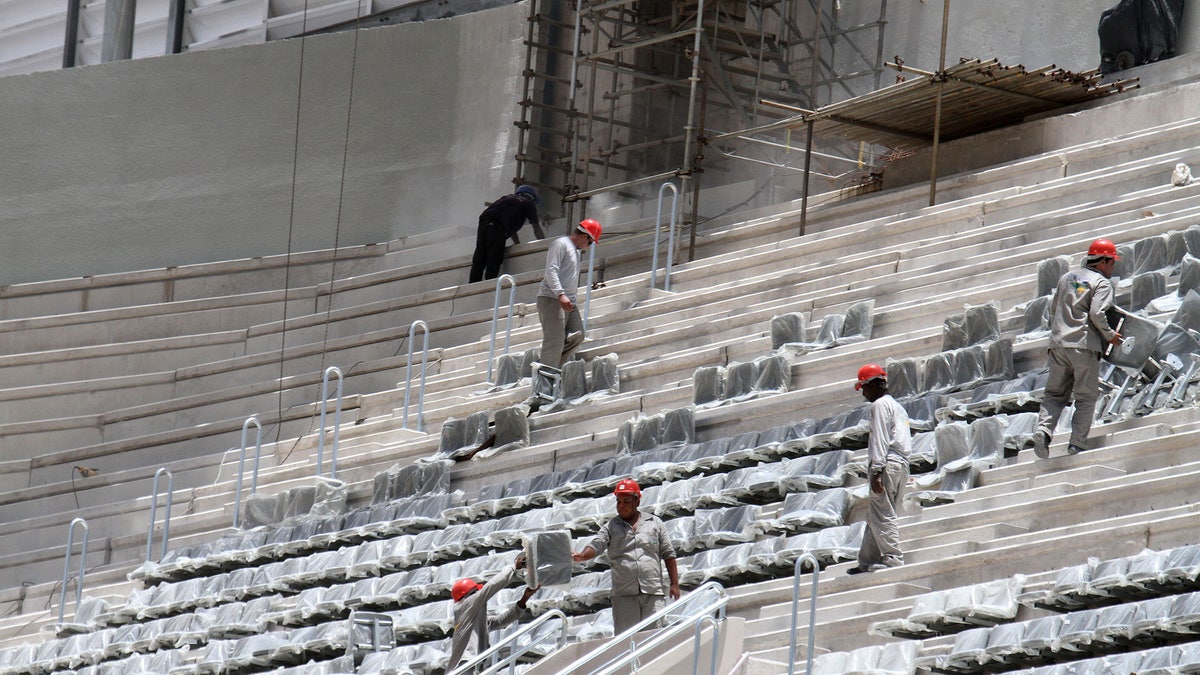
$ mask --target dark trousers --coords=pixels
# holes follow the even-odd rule
[[[503,260],[508,237],[503,226],[494,221],[481,219],[478,226],[476,246],[474,252],[470,271],[469,282],[472,283],[486,279],[493,279],[497,277]]]

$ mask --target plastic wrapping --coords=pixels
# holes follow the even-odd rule
[[[956,635],[953,645],[946,657],[948,666],[957,669],[972,669],[978,665],[986,652],[988,644],[990,629],[986,628],[976,628],[960,632]]]
[[[242,527],[251,528],[273,524],[281,521],[284,511],[284,494],[268,495],[256,493],[249,495],[245,502],[242,514]]]
[[[694,442],[695,434],[694,409],[689,407],[665,411],[660,440],[661,445],[681,445]]]
[[[1186,296],[1189,291],[1200,291],[1200,259],[1189,254],[1184,256],[1181,264],[1180,277],[1177,289],[1177,293],[1181,296]]]
[[[526,536],[524,546],[526,558],[526,585],[531,588],[535,588],[569,584],[572,576],[572,543],[570,533],[564,530],[539,532]]]
[[[725,372],[725,400],[735,400],[752,394],[757,377],[757,371],[756,364],[752,362],[741,363],[735,362],[729,364]]]
[[[1012,341],[1006,337],[989,343],[984,347],[983,362],[985,378],[993,380],[998,379],[1009,380],[1014,378],[1015,374]]]
[[[1026,334],[1030,334],[1048,331],[1050,299],[1050,296],[1041,296],[1031,301],[1025,305],[1022,324],[1023,328],[1022,332]]]
[[[921,376],[922,370],[917,359],[907,358],[898,360],[888,359],[884,370],[887,372],[888,390],[895,398],[907,398],[921,393],[923,385]]]
[[[772,317],[770,323],[770,329],[772,341],[772,350],[778,349],[785,344],[792,343],[802,343],[805,339],[806,322],[803,313],[788,313]]]
[[[1134,254],[1133,265],[1133,275],[1139,275],[1143,273],[1155,271],[1170,267],[1172,263],[1167,256],[1167,234],[1147,236],[1136,241],[1133,247]]]
[[[776,523],[785,528],[792,530],[803,530],[837,526],[843,525],[851,504],[850,492],[842,487],[815,492],[789,494],[785,499]]]
[[[834,345],[841,336],[843,331],[844,320],[844,316],[840,314],[830,314],[823,317],[821,326],[818,331],[816,346],[823,348],[827,348]]]
[[[954,352],[941,352],[930,356],[924,361],[923,375],[924,389],[929,392],[944,393],[956,390],[957,381],[954,364]]]
[[[953,390],[959,390],[970,387],[982,382],[987,376],[985,369],[984,348],[980,345],[973,345],[953,352],[954,383]]]
[[[527,447],[530,442],[530,434],[528,418],[529,414],[528,406],[520,404],[496,411],[495,416],[495,441],[493,447],[476,454],[473,458],[480,458],[484,455],[491,456],[498,453],[515,449]]]
[[[1123,603],[1098,610],[1094,630],[1095,639],[1111,643],[1131,639],[1134,635],[1133,629],[1137,607],[1135,603]]]
[[[1144,309],[1148,306],[1157,298],[1166,294],[1167,290],[1167,274],[1161,271],[1150,271],[1136,274],[1132,279],[1131,298],[1131,309],[1135,311]]]
[[[316,486],[313,505],[309,513],[311,517],[326,517],[345,513],[348,494],[347,486],[341,481],[318,476],[315,480]]]
[[[580,360],[570,360],[563,363],[562,368],[561,391],[562,399],[573,400],[583,397],[588,393],[586,373],[587,369],[587,363]]]
[[[1037,297],[1049,296],[1054,293],[1061,278],[1069,269],[1072,260],[1067,256],[1059,256],[1054,258],[1047,259],[1039,262],[1037,269],[1038,284],[1037,291]]]
[[[720,402],[724,397],[724,369],[720,367],[701,367],[696,369],[693,376],[693,403],[698,406],[712,405]]]
[[[787,359],[780,354],[756,359],[757,375],[753,385],[753,390],[759,392],[785,392],[789,389],[791,377],[791,369]]]
[[[841,345],[851,344],[870,339],[873,332],[874,319],[873,312],[875,304],[875,299],[867,299],[851,305],[846,311],[836,344]]]
[[[532,378],[532,364],[540,361],[540,346],[531,348],[525,351],[522,356],[520,370],[520,379]]]
[[[1163,328],[1163,324],[1135,315],[1125,314],[1121,332],[1123,337],[1122,343],[1111,350],[1106,358],[1110,362],[1116,365],[1138,371],[1142,369],[1148,358],[1152,355],[1159,336]]]
[[[620,375],[618,365],[618,356],[615,352],[605,355],[592,358],[591,380],[589,386],[589,391],[594,394],[603,393],[615,394],[620,392]]]
[[[499,387],[504,387],[517,384],[521,380],[522,355],[507,354],[503,354],[497,357],[495,365],[495,385]]]

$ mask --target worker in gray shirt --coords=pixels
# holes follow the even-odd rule
[[[1107,312],[1113,308],[1114,290],[1110,278],[1119,256],[1114,243],[1106,239],[1097,239],[1090,245],[1085,263],[1081,269],[1069,271],[1061,277],[1049,307],[1050,335],[1047,356],[1049,374],[1039,412],[1038,425],[1033,438],[1033,449],[1039,459],[1049,458],[1049,444],[1063,410],[1073,397],[1075,405],[1068,454],[1075,454],[1087,449],[1088,438],[1099,394],[1099,360],[1107,345],[1120,345],[1122,337],[1108,325]]]
[[[537,589],[526,588],[521,599],[513,606],[507,607],[494,617],[488,617],[487,605],[490,599],[513,582],[519,570],[524,568],[525,561],[523,556],[519,556],[514,564],[507,567],[484,585],[471,578],[460,579],[451,586],[451,595],[454,602],[454,624],[451,645],[451,652],[447,667],[448,672],[464,661],[489,648],[489,631],[507,626],[517,620],[526,607],[526,602]]]
[[[617,516],[608,521],[591,542],[581,552],[573,554],[573,561],[580,562],[592,559],[599,553],[607,553],[612,577],[611,599],[615,634],[620,634],[663,608],[666,592],[676,601],[681,595],[675,551],[661,520],[655,516],[639,512],[641,490],[637,482],[631,479],[623,479],[617,483],[614,492],[617,502]],[[670,586],[664,584],[663,573],[665,564]]]
[[[543,333],[543,338],[539,363],[557,369],[577,349],[584,339],[582,319],[576,304],[578,285],[580,252],[599,240],[602,229],[600,224],[592,219],[585,219],[568,235],[555,239],[548,248],[545,270],[537,296],[538,317]]]

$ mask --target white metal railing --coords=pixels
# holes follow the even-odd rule
[[[561,621],[561,628],[557,634],[558,638],[555,649],[561,648],[566,643],[567,618],[560,610],[551,610],[541,615],[536,619],[520,628],[469,660],[449,671],[448,675],[464,675],[469,672],[478,675],[493,675],[507,668],[510,673],[515,673],[517,660],[555,634],[549,633],[536,637],[528,644],[518,649],[514,646],[523,636],[532,634],[543,625],[557,619]],[[499,656],[507,649],[511,652],[504,657]],[[487,662],[487,667],[482,670],[475,670]]]

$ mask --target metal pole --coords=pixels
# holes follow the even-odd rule
[[[136,0],[106,0],[101,61],[105,63],[120,60],[127,60],[132,58],[132,50],[135,20]]]
[[[68,0],[63,53],[63,69],[75,67],[81,0]]]
[[[664,285],[664,290],[670,291],[670,274],[672,265],[677,217],[677,209],[679,198],[679,190],[672,182],[664,182],[660,187],[658,192],[656,216],[654,231],[654,242],[652,252],[652,267],[650,279],[650,286],[652,290],[657,286],[658,254],[662,215],[663,197],[664,191],[669,187],[672,192],[671,214]]]
[[[82,598],[82,590],[84,579],[89,532],[88,524],[85,519],[76,517],[69,525],[68,538],[64,563],[64,573],[61,585],[58,624],[62,624],[64,619],[66,592],[70,570],[70,562],[74,540],[76,526],[82,526],[84,534],[81,550],[79,572],[76,591],[76,613]]]
[[[508,354],[512,325],[512,315],[515,302],[515,278],[508,274],[503,274],[497,278],[494,296],[494,308],[492,320],[488,361],[488,369],[487,382],[492,383],[494,355],[495,351],[496,333],[500,301],[500,294],[503,282],[507,280],[510,286],[506,334],[503,354]]]
[[[706,615],[701,617],[696,623],[694,634],[693,647],[693,675],[698,675],[699,671],[699,655],[703,625],[707,622],[711,622],[713,631],[712,644],[712,657],[710,665],[710,675],[715,675],[717,670],[717,663],[719,651],[719,644],[720,628],[717,619],[711,615]]]
[[[588,247],[589,253],[589,257],[588,270],[586,279],[585,300],[582,321],[583,329],[585,336],[588,330],[588,321],[590,314],[590,304],[593,279],[595,255],[595,250],[598,244],[594,243]]]
[[[184,22],[186,14],[186,0],[170,0],[169,12],[167,23],[166,54],[181,54],[183,43]]]
[[[688,194],[688,187],[694,179],[693,172],[696,166],[692,156],[693,140],[698,134],[697,121],[697,94],[701,78],[700,61],[703,31],[704,0],[697,0],[696,21],[692,52],[692,70],[689,80],[689,97],[687,121],[684,131],[683,163],[686,169],[680,173],[680,187],[683,194]],[[692,204],[692,219],[689,246],[689,261],[694,259],[694,251],[698,222],[696,203],[696,193],[694,189]],[[698,190],[698,185],[694,188]]]
[[[321,393],[320,427],[317,464],[317,476],[322,476],[327,393],[329,378],[331,374],[337,377],[337,383],[334,428],[334,438],[331,453],[331,478],[337,479],[337,456],[340,427],[340,419],[342,404],[343,384],[344,380],[342,371],[337,366],[331,366],[324,370]]]
[[[424,338],[422,350],[421,381],[419,393],[416,430],[423,431],[423,410],[426,376],[426,369],[429,334],[429,327],[424,321],[416,320],[410,325],[409,334],[409,346],[406,370],[406,382],[402,428],[407,429],[409,404],[411,385],[411,371],[414,352],[414,336],[417,329],[422,328],[424,332]]]
[[[579,149],[580,124],[576,106],[579,85],[578,78],[578,70],[580,57],[582,24],[582,0],[576,0],[572,60],[570,75],[568,108],[570,117],[569,122],[573,130],[571,137],[571,148],[570,163],[566,172],[566,183],[563,196],[574,194],[581,187],[575,183]],[[574,219],[574,201],[567,201],[566,223],[571,223]]]
[[[257,429],[256,447],[252,476],[251,496],[256,493],[261,451],[262,433],[262,428],[256,416],[251,416],[244,421],[242,429],[241,446],[233,523],[234,528],[239,527],[240,517],[240,505],[242,494],[242,489],[247,440],[246,436],[248,428],[252,423]]]
[[[794,567],[793,600],[792,604],[788,675],[794,675],[799,596],[799,582],[803,562],[808,562],[812,569],[813,580],[810,592],[809,626],[806,673],[811,674],[813,663],[815,643],[815,625],[817,594],[819,578],[819,568],[817,558],[812,553],[804,553],[797,560]]]
[[[935,108],[933,136],[933,144],[931,154],[929,207],[936,204],[939,147],[940,143],[940,127],[945,81],[945,65],[948,31],[948,21],[950,6],[950,0],[944,0],[939,66],[936,80],[937,92]]]
[[[147,539],[146,561],[150,561],[152,554],[153,531],[156,520],[157,501],[159,494],[159,477],[165,473],[168,477],[167,500],[166,511],[164,517],[164,528],[160,560],[166,555],[172,504],[173,500],[173,473],[165,467],[159,467],[154,476],[151,500],[151,507]]]
[[[813,140],[814,120],[809,119],[806,124],[806,141],[805,162],[803,176],[802,206],[801,213],[800,227],[798,236],[804,236],[806,229],[806,224],[807,210],[810,187],[810,179],[812,152],[813,148],[812,144]]]

